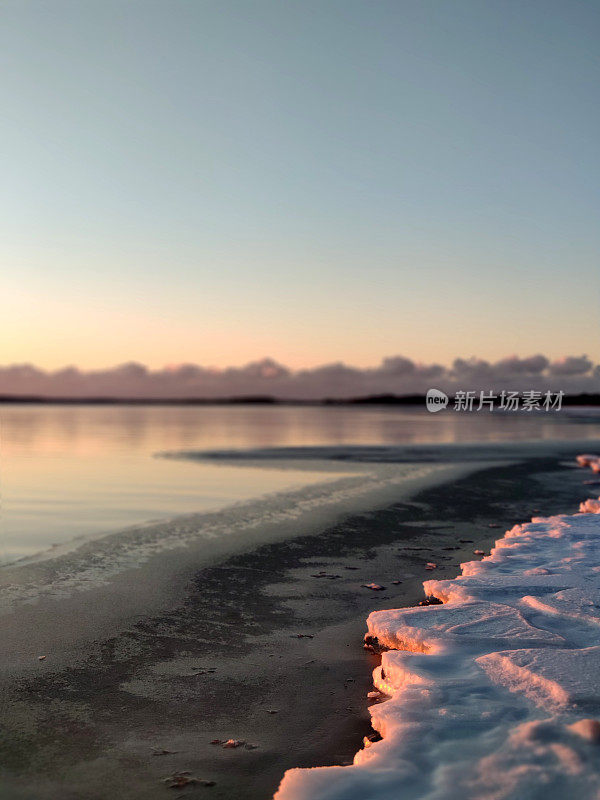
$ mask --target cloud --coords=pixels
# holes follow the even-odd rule
[[[520,374],[531,375],[538,375],[549,367],[549,361],[544,355],[538,354],[525,358],[520,358],[515,355],[503,359],[496,363],[495,367],[498,372],[505,375],[516,375]]]
[[[397,356],[389,358],[385,358],[382,363],[380,369],[382,373],[397,376],[413,375],[415,373],[416,367],[415,363],[409,359],[402,356]]]
[[[538,354],[524,358],[514,355],[510,356],[493,363],[473,357],[467,360],[459,358],[454,361],[450,374],[458,380],[492,381],[505,380],[511,381],[517,378],[535,377],[541,376],[547,371],[551,374],[576,374],[577,370],[573,369],[571,373],[563,372],[553,372],[548,358],[541,354]],[[579,358],[569,357],[562,361],[579,361]],[[554,362],[558,364],[563,362]]]
[[[549,370],[552,375],[562,375],[566,376],[577,375],[582,375],[589,372],[594,366],[587,356],[583,355],[578,357],[569,356],[554,362],[549,366]]]
[[[488,380],[492,378],[494,374],[494,370],[489,362],[472,357],[468,360],[457,358],[453,363],[451,373],[458,381]]]
[[[340,362],[294,371],[270,358],[255,361],[243,366],[219,369],[193,364],[169,365],[159,370],[151,370],[142,364],[131,362],[104,370],[84,371],[72,365],[56,371],[45,371],[29,364],[17,364],[0,367],[0,394],[41,396],[45,397],[151,399],[223,398],[266,395],[286,399],[346,398],[377,394],[421,394],[433,387],[452,393],[457,390],[550,390],[569,393],[600,392],[600,366],[595,366],[587,356],[568,356],[551,362],[545,355],[537,354],[523,358],[514,355],[492,362],[474,357],[456,359],[450,367],[416,362],[402,355],[386,357],[378,367],[359,368]]]

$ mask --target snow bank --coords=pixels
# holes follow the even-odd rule
[[[534,519],[507,532],[484,560],[462,564],[462,574],[453,580],[430,580],[423,583],[426,595],[442,601],[442,605],[380,611],[369,615],[367,643],[383,652],[380,666],[374,670],[374,686],[384,697],[370,707],[373,727],[384,738],[376,742],[365,741],[352,766],[289,770],[284,776],[275,800],[469,800],[518,800],[580,798],[600,799],[600,520],[595,499],[582,505],[582,514]],[[580,465],[592,467],[598,457],[579,456]]]

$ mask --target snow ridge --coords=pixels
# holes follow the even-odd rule
[[[383,737],[379,742],[366,741],[351,766],[288,770],[275,796],[276,800],[530,800],[600,799],[600,500],[582,502],[579,515],[535,518],[506,532],[485,559],[461,564],[461,575],[453,580],[425,580],[425,594],[443,604],[373,612],[368,618],[367,642],[383,651],[381,665],[374,670],[374,684],[383,699],[370,707],[373,728]],[[600,457],[586,454],[578,457],[579,465],[599,470]]]

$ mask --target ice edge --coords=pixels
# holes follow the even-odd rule
[[[435,598],[441,604],[373,612],[367,619],[366,645],[382,653],[381,665],[374,670],[373,679],[381,700],[370,707],[373,728],[382,738],[378,741],[366,739],[352,766],[287,770],[275,796],[276,800],[444,800],[473,798],[561,800],[566,797],[600,798],[600,498],[582,502],[579,514],[533,519],[506,532],[485,559],[461,564],[461,575],[451,580],[424,581],[425,597]],[[577,458],[579,465],[600,472],[600,457],[585,453]]]

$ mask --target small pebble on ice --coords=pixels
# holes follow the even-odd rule
[[[581,454],[576,457],[577,463],[581,466],[590,466],[592,462],[596,461],[599,457],[593,454]]]
[[[378,591],[385,590],[385,587],[381,585],[375,583],[372,583],[368,584],[362,584],[362,587],[370,589],[374,591]]]
[[[189,771],[175,772],[173,775],[162,780],[167,784],[169,788],[181,789],[191,785],[199,785],[209,787],[216,786],[216,781],[199,779],[191,775]]]

